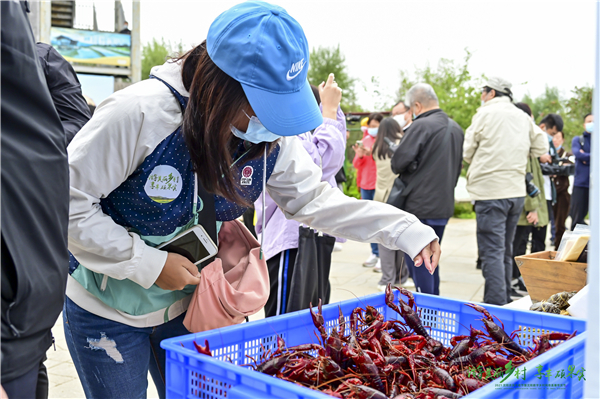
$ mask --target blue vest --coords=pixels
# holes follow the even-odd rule
[[[164,139],[134,172],[118,187],[105,198],[100,200],[101,210],[118,224],[139,235],[151,246],[167,241],[179,232],[194,225],[197,212],[204,210],[204,201],[198,197],[198,209],[194,210],[194,191],[195,179],[193,165],[180,128]],[[141,315],[162,309],[193,292],[195,286],[190,286],[181,291],[165,291],[154,285],[148,290],[129,280],[108,279],[109,289],[101,281],[106,281],[106,277],[81,267],[78,261],[70,254],[70,273],[89,291],[108,305],[132,315]],[[242,142],[234,157],[236,161],[233,167],[238,170],[240,180],[239,193],[251,202],[256,201],[262,192],[264,158],[243,162],[247,153]],[[220,196],[214,195],[214,211],[217,221],[226,221],[237,219],[247,209]],[[145,297],[132,304],[130,298],[125,303],[118,298],[121,289],[130,291],[134,289],[140,295]],[[267,157],[267,181],[273,171],[280,148],[277,146]],[[168,84],[157,77],[170,89],[184,112],[188,100]]]

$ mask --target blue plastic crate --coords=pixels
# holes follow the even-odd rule
[[[281,336],[288,346],[317,342],[317,333],[308,309],[271,318],[215,330],[173,338],[164,341],[160,344],[166,351],[166,391],[168,399],[185,398],[219,399],[224,398],[331,398],[322,393],[257,372],[239,365],[251,363],[247,355],[258,359],[264,351],[277,349],[276,336]],[[470,325],[482,329],[481,314],[465,305],[463,301],[415,293],[415,302],[419,308],[423,324],[429,329],[432,336],[447,346],[454,335],[468,335]],[[516,310],[490,305],[483,305],[494,315],[501,319],[508,333],[518,329],[522,346],[533,346],[533,338],[544,333],[555,332],[582,332],[587,328],[584,320],[549,314]],[[399,315],[385,305],[384,293],[328,305],[323,307],[323,314],[328,332],[338,324],[338,306],[340,306],[347,322],[352,310],[357,307],[373,306],[389,320],[400,319]],[[491,384],[468,396],[477,397],[504,398],[547,397],[536,395],[541,392],[553,398],[568,398],[567,392],[582,392],[582,384],[577,384],[570,378],[568,389],[553,392],[496,389]],[[583,366],[583,338],[576,338],[564,344],[524,365],[529,369],[533,370],[543,360],[550,368],[567,358],[566,350],[578,367]],[[208,340],[213,357],[198,354],[193,345],[193,340],[202,345]],[[398,291],[394,302],[398,303]]]
[[[503,382],[498,378],[465,398],[484,398],[489,399],[510,398],[514,399],[535,398],[543,399],[574,398],[584,398],[584,379],[580,379],[579,376],[565,377],[556,377],[556,373],[562,370],[568,375],[569,367],[573,367],[575,372],[579,371],[584,365],[585,340],[587,331],[580,335],[537,357],[518,368],[521,369],[526,368],[525,377],[512,375]],[[547,371],[551,371],[551,377],[546,377]],[[592,376],[586,376],[584,372],[584,378],[597,378]],[[537,367],[541,366],[541,373]],[[541,378],[536,377],[543,374]]]

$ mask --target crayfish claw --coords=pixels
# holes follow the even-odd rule
[[[320,334],[322,338],[323,344],[325,344],[327,340],[328,336],[325,327],[325,321],[322,312],[322,302],[319,297],[318,312],[319,313],[315,313],[313,309],[312,303],[309,303],[309,307],[310,311],[313,321],[314,326],[316,327]]]
[[[468,306],[481,313],[489,320],[493,320],[493,318],[489,312],[483,307],[479,305],[472,303],[467,303],[464,305]]]
[[[193,342],[194,346],[198,353],[210,356],[212,356],[212,354],[210,350],[208,341],[206,339],[205,341],[205,345],[204,347],[198,344],[194,341]]]

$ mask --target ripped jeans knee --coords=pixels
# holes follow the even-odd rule
[[[165,397],[164,371],[165,367],[165,354],[159,343],[164,339],[189,334],[183,325],[184,314],[162,325],[142,328],[134,327],[100,317],[80,307],[67,297],[63,310],[64,331],[68,347],[87,398],[145,398],[148,385],[148,372],[150,372],[161,398]]]

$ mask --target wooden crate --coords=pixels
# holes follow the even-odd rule
[[[546,300],[553,294],[565,291],[578,291],[586,285],[587,279],[587,263],[555,261],[556,251],[545,251],[514,257],[533,303],[540,301]]]

